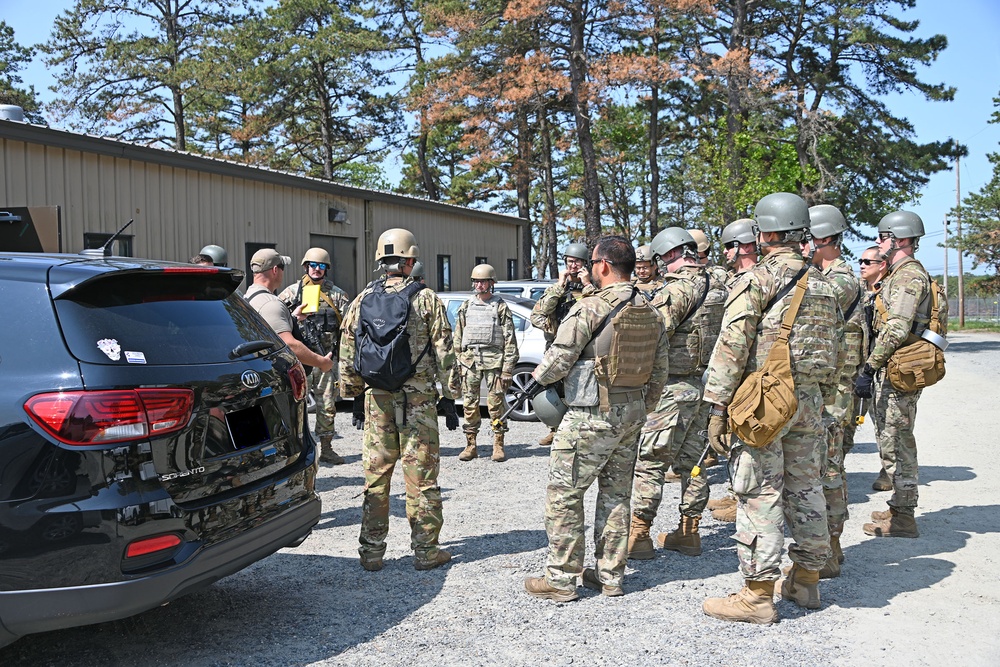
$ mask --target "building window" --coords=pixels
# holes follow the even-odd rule
[[[507,280],[517,280],[517,259],[507,259]]]
[[[438,286],[438,291],[444,292],[451,291],[451,268],[449,255],[437,255]]]
[[[118,236],[112,245],[111,251],[113,255],[124,257],[133,257],[133,235],[123,235]],[[103,247],[113,235],[109,233],[102,233],[84,232],[84,249],[99,249]]]
[[[475,265],[485,264],[488,263],[488,258],[484,256],[480,257],[478,255],[475,259]]]

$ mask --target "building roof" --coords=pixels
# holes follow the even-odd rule
[[[469,217],[522,226],[526,222],[517,217],[440,202],[414,196],[361,188],[322,179],[181,151],[150,147],[124,141],[83,134],[15,121],[0,120],[0,137],[30,143],[163,165],[236,178],[254,180],[275,185],[316,191],[332,195],[459,214]]]

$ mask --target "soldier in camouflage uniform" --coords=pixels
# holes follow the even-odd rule
[[[709,486],[705,475],[691,476],[692,467],[703,463],[702,455],[706,448],[705,441],[700,432],[708,417],[709,405],[701,400],[703,387],[702,377],[719,332],[727,291],[698,262],[696,242],[690,233],[679,227],[672,227],[659,232],[652,242],[651,250],[665,281],[665,285],[652,302],[662,315],[669,341],[668,354],[669,378],[655,408],[648,416],[641,435],[632,494],[632,516],[628,547],[629,559],[651,559],[655,556],[650,530],[661,500],[665,472],[671,465],[681,478],[680,526],[675,531],[657,536],[660,547],[692,556],[701,555],[701,543],[698,526],[709,496]]]
[[[504,437],[507,427],[498,424],[505,407],[504,396],[510,386],[519,356],[512,312],[504,300],[492,292],[496,279],[495,269],[490,264],[480,264],[473,269],[471,276],[474,295],[460,305],[456,317],[455,334],[457,363],[452,370],[451,386],[453,393],[462,392],[467,446],[459,455],[459,460],[468,461],[478,457],[476,439],[481,423],[480,406],[480,388],[484,380],[488,389],[487,408],[493,424],[494,436],[492,461],[505,462]]]
[[[368,572],[382,569],[389,524],[390,481],[396,461],[401,459],[406,490],[406,511],[411,529],[411,545],[415,554],[414,567],[419,570],[428,570],[448,562],[452,556],[438,546],[439,534],[443,523],[441,493],[437,480],[440,466],[437,406],[441,407],[458,428],[453,399],[446,382],[442,385],[443,398],[438,402],[435,384],[439,378],[447,378],[455,361],[451,329],[442,302],[431,289],[425,288],[413,295],[406,328],[409,338],[410,354],[416,365],[415,373],[395,393],[367,387],[355,365],[360,305],[380,281],[388,292],[399,292],[414,281],[408,276],[419,251],[412,233],[401,229],[389,229],[379,237],[375,256],[386,274],[365,288],[349,307],[343,323],[340,361],[341,395],[355,398],[355,424],[364,428],[362,459],[365,476],[365,485],[359,551],[361,564]]]
[[[636,251],[636,265],[634,270],[635,286],[652,298],[663,285],[665,281],[660,277],[658,269],[653,260],[650,250],[650,244],[639,246]]]
[[[812,261],[829,281],[834,290],[845,322],[843,339],[845,356],[843,371],[836,380],[836,386],[830,401],[826,402],[823,409],[823,421],[828,440],[827,466],[823,482],[831,544],[831,557],[821,570],[820,578],[839,577],[843,557],[839,539],[849,516],[845,467],[845,458],[848,448],[845,441],[849,434],[852,442],[856,426],[854,384],[865,355],[864,290],[859,280],[841,255],[842,234],[849,228],[845,219],[838,209],[830,205],[817,205],[809,209],[813,251]]]
[[[874,346],[856,382],[855,393],[862,398],[874,398],[876,430],[883,455],[883,465],[891,477],[893,494],[888,502],[889,510],[872,512],[873,522],[865,524],[863,529],[866,534],[881,537],[919,537],[914,515],[918,499],[918,471],[916,443],[913,431],[920,391],[902,392],[891,384],[885,369],[889,359],[897,350],[911,341],[911,333],[918,336],[926,329],[931,317],[931,280],[922,264],[913,257],[924,230],[922,220],[914,212],[898,211],[886,215],[879,223],[879,248],[889,267],[889,272],[876,299],[876,311],[873,318],[875,338]],[[881,316],[878,301],[884,306],[885,316]]]
[[[310,378],[316,401],[316,436],[320,439],[321,449],[320,463],[339,465],[345,463],[344,459],[333,450],[332,440],[336,435],[335,423],[338,377],[337,352],[340,336],[340,328],[344,313],[350,301],[346,293],[327,278],[332,265],[329,253],[323,248],[310,248],[306,252],[301,263],[305,273],[297,283],[286,288],[278,296],[294,312],[302,303],[302,289],[308,285],[320,285],[320,299],[318,312],[304,316],[318,332],[324,351],[333,353],[334,365],[332,370],[324,373],[318,368],[313,369]]]
[[[864,317],[867,345],[864,355],[865,359],[870,354],[875,342],[875,336],[873,332],[873,320],[875,309],[874,300],[881,290],[883,280],[888,272],[888,266],[880,251],[879,245],[868,247],[863,253],[859,261],[860,274],[866,286],[864,309]],[[876,491],[892,491],[892,481],[887,471],[887,459],[889,452],[883,450],[878,423],[875,419],[875,407],[871,399],[863,399],[856,396],[857,401],[863,406],[867,404],[867,412],[872,419],[881,462],[880,471],[871,488]]]
[[[622,582],[626,563],[629,519],[629,498],[639,433],[647,412],[659,396],[667,375],[667,340],[660,316],[629,281],[636,257],[630,243],[620,235],[600,238],[593,252],[593,280],[599,290],[575,304],[558,330],[555,340],[534,372],[527,389],[535,396],[543,386],[565,379],[565,397],[568,407],[551,448],[545,519],[549,545],[545,576],[525,579],[525,588],[533,596],[562,601],[577,600],[577,576],[583,571],[583,584],[608,596],[623,595]],[[584,495],[595,480],[599,483],[594,523],[596,567],[584,569]]]
[[[546,341],[546,350],[552,343],[560,323],[566,316],[573,305],[583,297],[594,292],[595,288],[591,283],[587,266],[589,253],[585,243],[569,243],[563,251],[565,267],[560,273],[558,281],[546,289],[533,308],[530,317],[531,324],[542,330]],[[556,431],[552,430],[537,443],[543,446],[550,446]]]
[[[798,247],[809,226],[808,206],[801,198],[788,192],[766,195],[756,206],[757,241],[763,255],[759,265],[740,275],[730,290],[721,332],[712,355],[703,399],[712,405],[708,428],[711,445],[729,456],[731,480],[738,500],[735,540],[745,587],[728,597],[705,599],[704,613],[725,620],[772,624],[778,617],[772,598],[778,577],[786,524],[794,540],[788,551],[794,565],[780,586],[781,596],[809,609],[819,608],[819,572],[829,557],[830,548],[821,475],[828,447],[823,433],[821,384],[830,383],[837,372],[840,329],[836,298],[828,281],[806,263]],[[782,319],[795,296],[795,283],[801,275],[807,275],[807,287],[788,339],[798,410],[792,419],[770,444],[755,448],[728,434],[727,407],[744,378],[761,367],[780,332]]]
[[[688,231],[697,243],[698,253],[698,263],[707,269],[717,283],[724,285],[727,281],[728,277],[728,273],[725,268],[714,263],[711,259],[708,252],[711,246],[708,236],[701,229],[689,229]]]

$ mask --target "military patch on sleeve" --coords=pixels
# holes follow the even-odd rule
[[[751,272],[747,271],[739,275],[732,285],[729,292],[725,305],[727,309],[740,295],[748,291],[751,285]]]

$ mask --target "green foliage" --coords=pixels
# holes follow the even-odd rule
[[[42,105],[33,86],[23,87],[23,79],[18,73],[30,62],[34,55],[34,49],[20,45],[15,41],[13,29],[4,21],[0,21],[0,104],[8,104],[22,107],[27,121],[38,124],[45,123],[42,114]]]

